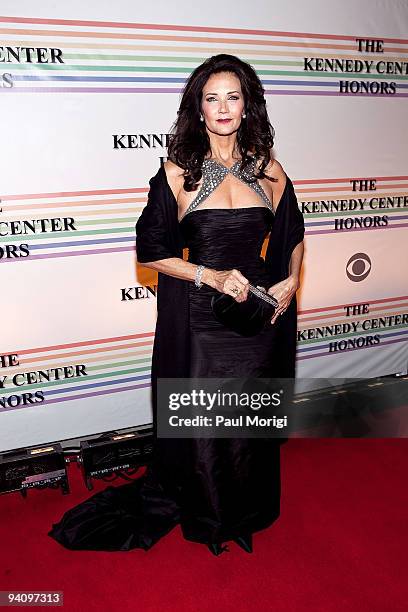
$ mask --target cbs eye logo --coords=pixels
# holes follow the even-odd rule
[[[351,281],[355,282],[359,282],[364,280],[369,274],[371,270],[372,265],[370,257],[364,253],[356,253],[349,259],[346,265],[346,272],[347,276]]]

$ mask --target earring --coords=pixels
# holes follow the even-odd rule
[[[200,121],[203,122],[204,120],[203,114],[202,116],[200,113]]]
[[[246,118],[246,113],[243,113],[242,116],[242,118]]]

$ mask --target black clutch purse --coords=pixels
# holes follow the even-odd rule
[[[261,332],[265,326],[271,319],[278,305],[277,300],[262,290],[250,284],[247,300],[243,302],[237,302],[232,296],[221,293],[211,298],[211,305],[212,311],[216,319],[226,327],[243,336],[249,337],[254,336]]]

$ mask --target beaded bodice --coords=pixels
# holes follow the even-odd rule
[[[254,178],[254,173],[256,161],[254,157],[242,172],[240,169],[241,160],[237,160],[230,169],[225,166],[212,159],[204,159],[202,166],[202,173],[203,179],[201,187],[197,195],[192,201],[186,210],[182,218],[197,208],[220,184],[226,176],[230,173],[242,181],[256,192],[262,199],[267,207],[274,213],[273,205],[267,196],[264,190]],[[252,179],[252,182],[247,182],[248,179]]]

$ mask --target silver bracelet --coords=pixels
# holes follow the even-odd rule
[[[203,284],[201,280],[202,278],[203,272],[205,268],[205,266],[201,265],[200,264],[197,268],[194,281],[195,285],[197,288],[201,288]]]

